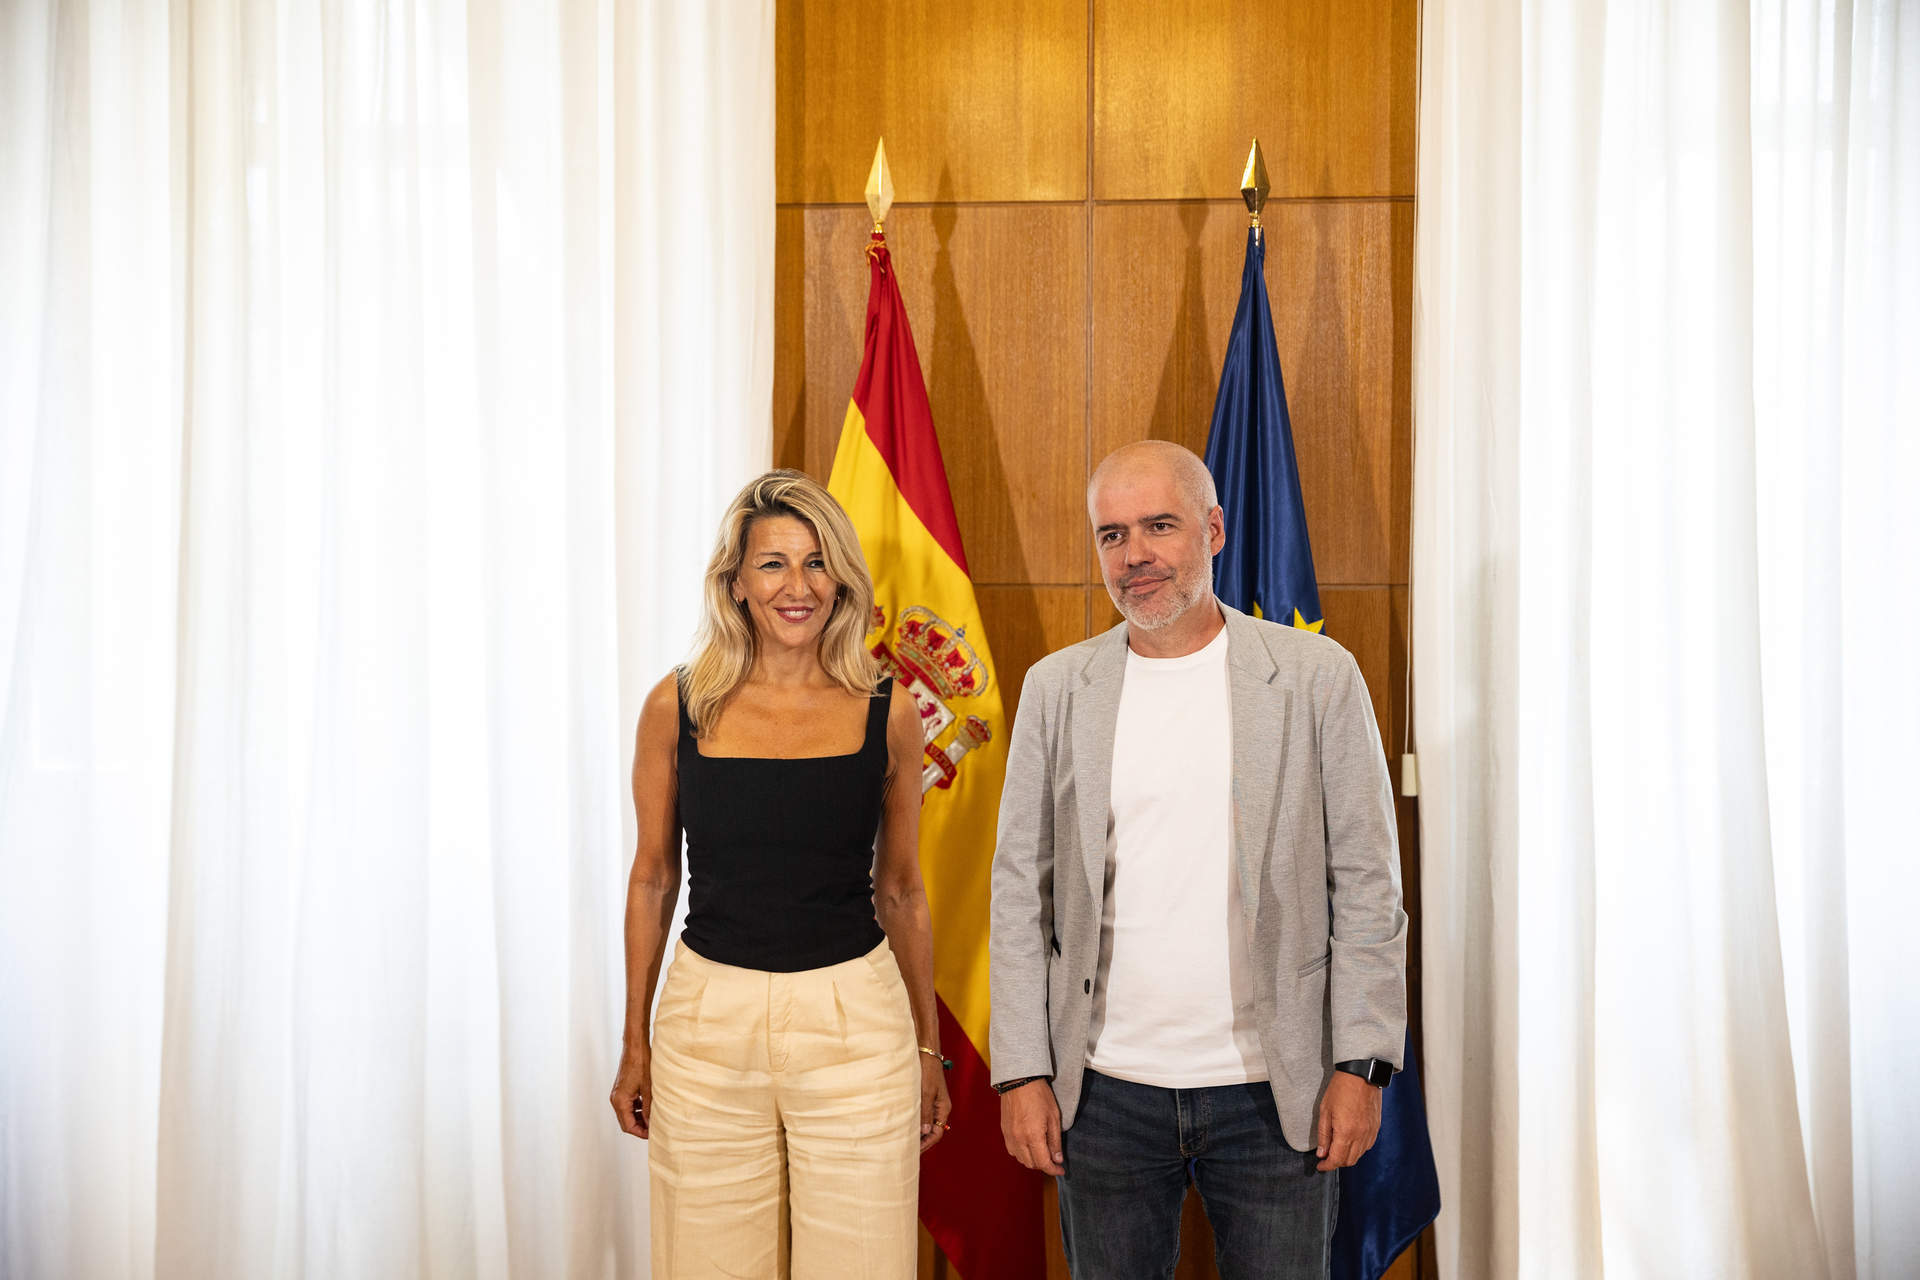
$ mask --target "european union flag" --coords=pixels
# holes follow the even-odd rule
[[[1226,539],[1215,568],[1216,593],[1221,600],[1241,610],[1318,632],[1323,626],[1290,424],[1264,276],[1264,242],[1259,230],[1250,228],[1240,296],[1229,340],[1205,456],[1224,508]],[[1384,1091],[1381,1128],[1374,1147],[1351,1168],[1343,1170],[1330,1274],[1336,1280],[1375,1280],[1439,1213],[1439,1189],[1410,1034],[1405,1045],[1404,1069]]]
[[[1250,228],[1240,296],[1230,334],[1204,460],[1214,477],[1225,516],[1225,543],[1215,563],[1215,594],[1228,605],[1256,615],[1318,632],[1323,624],[1281,371],[1263,271],[1264,242],[1259,228]]]

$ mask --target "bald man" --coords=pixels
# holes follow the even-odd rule
[[[993,873],[991,1066],[1009,1153],[1058,1180],[1063,1236],[1075,1280],[1130,1280],[1173,1273],[1185,1187],[1197,1185],[1212,1226],[1223,1278],[1324,1277],[1337,1205],[1337,1172],[1369,1150],[1379,1127],[1380,1091],[1403,1064],[1406,918],[1401,906],[1393,802],[1368,694],[1353,659],[1331,639],[1242,615],[1214,598],[1211,561],[1224,542],[1223,516],[1208,469],[1192,452],[1162,441],[1118,449],[1097,467],[1087,497],[1104,584],[1125,622],[1038,662],[1027,675],[1012,736]]]

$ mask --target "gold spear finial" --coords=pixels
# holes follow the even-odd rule
[[[873,231],[877,233],[883,231],[883,224],[894,200],[895,188],[887,161],[882,138],[877,144],[874,160],[865,189],[865,199],[873,219]]]
[[[1250,227],[1258,231],[1261,226],[1260,214],[1270,192],[1270,184],[1260,145],[1256,137],[1252,144],[1242,178],[1241,191],[1250,214]]]

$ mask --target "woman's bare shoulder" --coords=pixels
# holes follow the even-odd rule
[[[895,681],[891,691],[887,723],[887,735],[890,751],[897,756],[912,760],[916,767],[923,748],[922,723],[918,705],[912,693],[900,681]]]
[[[639,727],[640,737],[677,735],[680,702],[677,670],[667,673],[649,692],[642,706]]]

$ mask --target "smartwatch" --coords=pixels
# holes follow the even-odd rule
[[[1334,1064],[1334,1070],[1359,1076],[1369,1084],[1383,1088],[1389,1084],[1395,1073],[1393,1066],[1387,1061],[1376,1058],[1343,1061]]]

